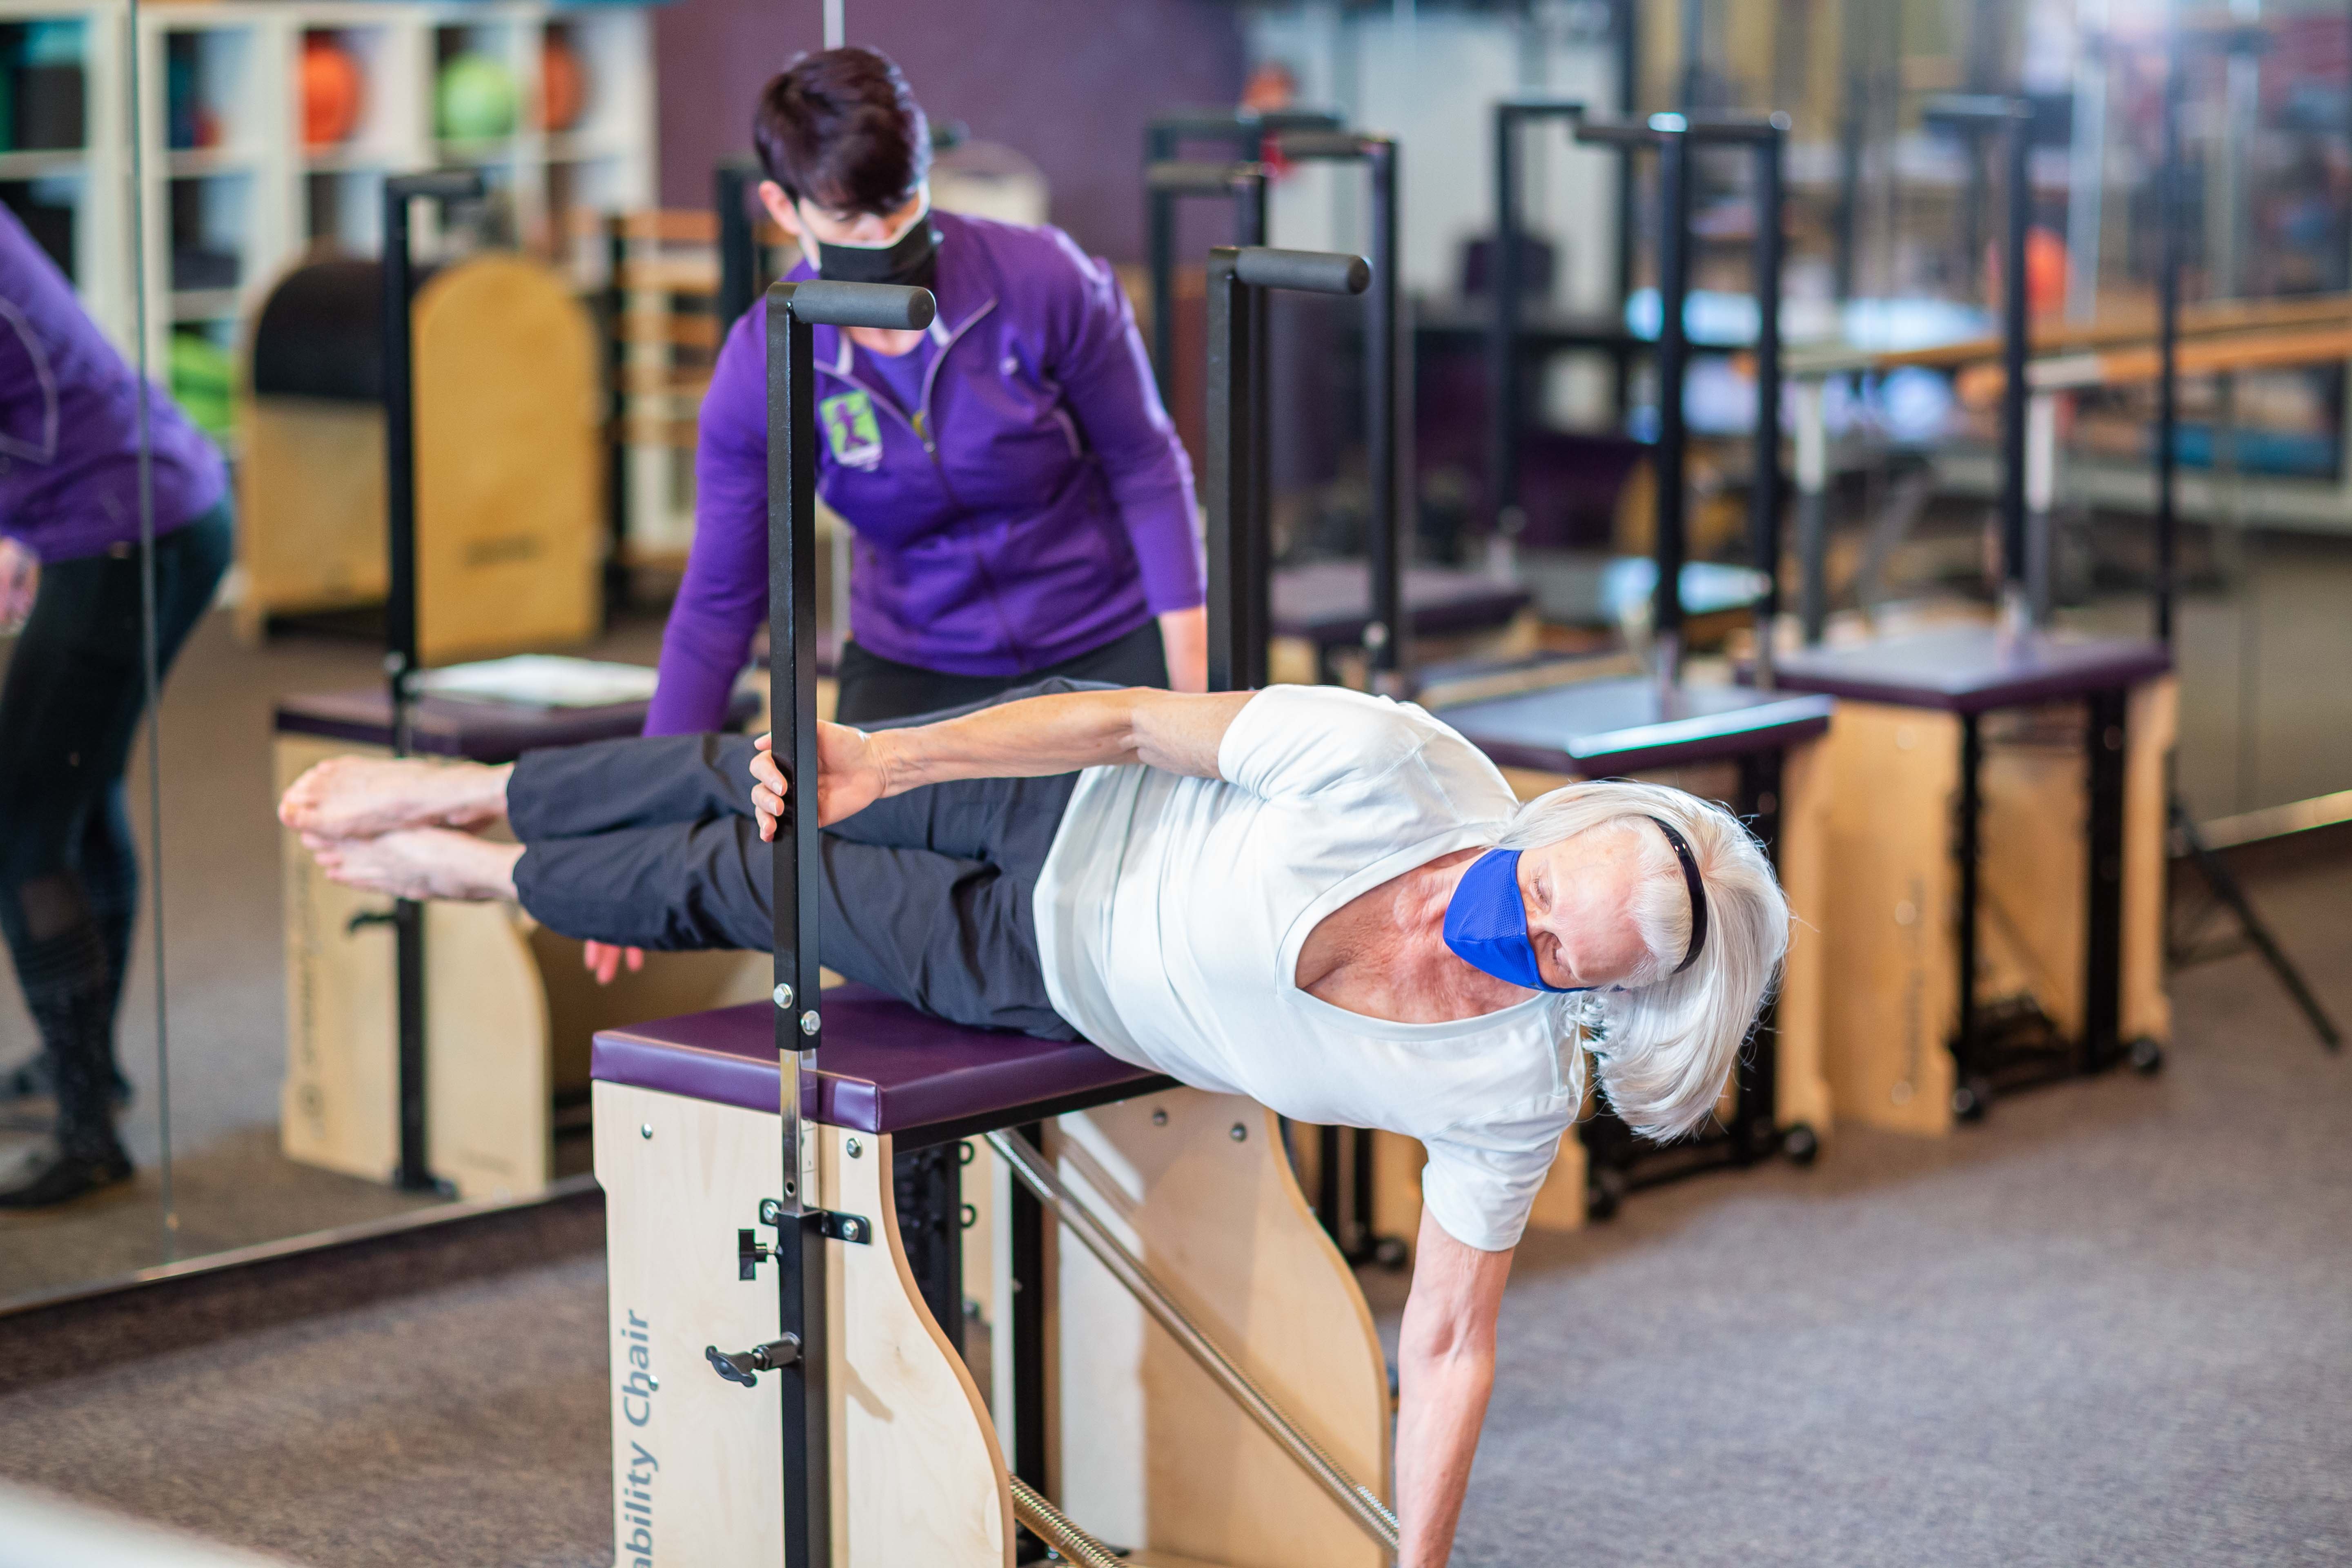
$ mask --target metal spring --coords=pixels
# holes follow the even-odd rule
[[[1009,1478],[1015,1514],[1018,1521],[1066,1559],[1085,1568],[1129,1568],[1125,1561],[1091,1537],[1016,1475]]]

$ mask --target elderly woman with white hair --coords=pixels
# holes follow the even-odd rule
[[[1707,1119],[1777,974],[1787,941],[1788,911],[1763,850],[1733,816],[1681,791],[1625,781],[1574,784],[1521,805],[1485,755],[1422,709],[1326,687],[1196,696],[1053,683],[959,715],[874,732],[823,725],[817,792],[827,963],[950,1020],[1091,1043],[1209,1091],[1243,1093],[1299,1121],[1384,1128],[1426,1144],[1425,1213],[1401,1341],[1397,1486],[1408,1565],[1446,1557],[1493,1379],[1495,1323],[1512,1249],[1585,1091],[1589,1055],[1611,1107],[1639,1131],[1671,1138]],[[509,768],[335,761],[297,781],[280,808],[336,879],[408,897],[509,898],[573,937],[662,948],[770,945],[769,837],[788,787],[763,742],[675,736],[530,754]],[[466,831],[504,817],[521,843],[494,843]]]

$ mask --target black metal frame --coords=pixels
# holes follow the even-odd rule
[[[2029,175],[2035,116],[2030,100],[1999,94],[1954,94],[1932,99],[1922,108],[1925,123],[1960,134],[1968,142],[1972,174],[1981,177],[1981,141],[2000,137],[2005,167],[2002,312],[2003,387],[2000,425],[2002,468],[2000,500],[2000,581],[2003,615],[2020,627],[2038,626],[2045,610],[2027,591],[2029,574],[2026,494],[2027,363],[2030,345],[2026,259],[2032,197]],[[1969,221],[1977,220],[1972,201]]]
[[[1526,521],[1520,505],[1517,447],[1523,420],[1518,340],[1522,286],[1518,153],[1522,127],[1529,121],[1557,118],[1580,123],[1589,110],[1580,100],[1524,97],[1503,100],[1494,106],[1492,124],[1496,237],[1489,279],[1492,311],[1488,348],[1489,397],[1488,467],[1490,522],[1498,537],[1517,539]],[[1622,300],[1631,267],[1630,216],[1621,212],[1620,293]],[[1630,367],[1630,353],[1621,350],[1612,355],[1622,406]],[[1621,163],[1621,179],[1630,172],[1630,163]]]
[[[771,708],[773,752],[792,784],[792,797],[772,845],[775,1040],[780,1064],[783,1194],[761,1216],[775,1226],[781,1341],[797,1345],[797,1353],[781,1366],[785,1568],[821,1568],[832,1561],[825,1329],[826,1221],[814,1187],[816,1149],[803,1098],[803,1071],[814,1069],[821,1039],[821,933],[819,833],[801,808],[817,777],[814,542],[816,440],[812,327],[818,323],[909,330],[929,325],[936,305],[927,289],[812,281],[775,284],[767,291],[768,518]]]
[[[1147,256],[1151,327],[1151,358],[1163,403],[1171,395],[1171,370],[1174,352],[1172,273],[1176,237],[1176,203],[1181,197],[1218,193],[1173,184],[1164,192],[1152,184],[1151,171],[1176,163],[1187,142],[1219,142],[1231,152],[1234,165],[1257,165],[1263,157],[1265,137],[1286,132],[1338,132],[1344,123],[1337,113],[1305,110],[1257,111],[1231,108],[1198,108],[1157,116],[1146,125],[1143,157],[1147,176]],[[1261,190],[1253,217],[1238,217],[1234,244],[1244,247],[1265,243],[1265,210]],[[1196,171],[1218,165],[1191,164]]]
[[[415,290],[410,227],[410,205],[415,199],[457,200],[479,197],[485,185],[479,170],[430,172],[388,177],[383,191],[382,330],[383,355],[388,571],[385,668],[388,684],[393,755],[404,758],[413,751],[414,681],[420,664],[417,601],[413,305]],[[431,1172],[427,1113],[424,905],[404,898],[394,902],[398,1148],[394,1184],[403,1190],[448,1193],[452,1188]]]

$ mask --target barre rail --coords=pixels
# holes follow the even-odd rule
[[[1401,1536],[1397,1520],[1375,1493],[1356,1481],[1202,1331],[1133,1254],[1067,1191],[1035,1146],[1013,1131],[988,1132],[987,1141],[1015,1175],[1080,1240],[1194,1361],[1389,1553],[1399,1551]]]

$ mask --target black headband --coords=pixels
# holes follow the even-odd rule
[[[1685,953],[1673,973],[1679,973],[1690,967],[1701,951],[1707,931],[1708,915],[1702,879],[1693,853],[1685,837],[1665,820],[1652,816],[1651,819],[1661,828],[1679,860],[1691,905],[1691,930]]]

